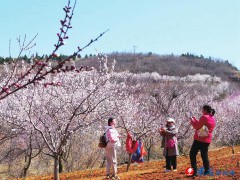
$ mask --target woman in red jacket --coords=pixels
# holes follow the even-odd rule
[[[191,117],[191,124],[195,130],[194,139],[190,152],[190,155],[191,165],[194,171],[194,176],[198,175],[197,174],[197,168],[196,157],[199,150],[201,152],[201,156],[203,163],[204,169],[204,173],[205,175],[209,174],[210,168],[208,156],[208,148],[212,140],[212,133],[215,127],[216,123],[215,118],[213,117],[215,113],[215,110],[211,108],[212,107],[208,105],[204,105],[202,109],[202,115],[198,121],[195,117]]]

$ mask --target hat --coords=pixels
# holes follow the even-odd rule
[[[172,118],[167,118],[166,122],[171,122],[175,123],[175,120]]]

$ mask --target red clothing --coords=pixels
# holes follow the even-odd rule
[[[138,146],[138,141],[134,141],[132,138],[132,135],[128,132],[126,142],[126,151],[129,153],[133,153],[137,150]]]
[[[210,115],[203,115],[203,117],[202,115],[198,121],[196,118],[192,118],[191,123],[194,129],[196,129],[194,136],[194,140],[201,141],[199,142],[211,143],[212,139],[212,133],[216,125],[216,122],[214,117]],[[204,137],[199,137],[198,134],[198,130],[202,128],[203,125],[207,126],[207,127],[209,131],[208,136]]]

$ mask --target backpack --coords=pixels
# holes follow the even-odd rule
[[[175,141],[172,139],[168,139],[170,140],[167,140],[166,144],[166,148],[174,148],[175,146]]]
[[[209,133],[209,131],[207,127],[208,126],[203,125],[203,126],[198,132],[198,136],[201,137],[207,137]]]
[[[101,137],[100,135],[98,146],[100,148],[105,148],[106,147],[108,142],[107,141],[106,134],[108,130],[105,132],[104,133]]]

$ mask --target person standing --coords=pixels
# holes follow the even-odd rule
[[[214,117],[215,111],[212,107],[208,105],[204,105],[202,108],[202,115],[198,121],[194,116],[190,118],[190,122],[194,129],[195,129],[194,140],[190,151],[190,155],[191,167],[193,168],[194,172],[193,176],[197,176],[197,166],[196,157],[199,150],[201,153],[201,157],[203,162],[204,170],[204,174],[207,175],[210,173],[210,168],[208,154],[208,148],[212,140],[212,133],[216,125],[216,121]]]
[[[107,175],[106,175],[109,180],[109,178],[116,179],[120,179],[117,175],[117,157],[116,148],[121,146],[119,138],[120,136],[118,132],[115,127],[116,127],[117,122],[116,119],[112,118],[109,118],[108,121],[108,126],[105,126],[106,137],[107,143],[108,141],[106,148],[105,147],[106,155],[107,164],[106,167]],[[113,176],[111,178],[110,174],[110,170],[112,167],[113,172]]]
[[[177,137],[178,130],[175,125],[175,120],[171,118],[168,118],[166,121],[166,128],[164,128],[162,127],[159,131],[161,136],[163,136],[162,147],[164,148],[163,155],[165,156],[166,162],[166,168],[164,172],[169,172],[171,171],[171,167],[173,167],[173,171],[177,171],[177,157],[179,154],[177,138],[176,135]]]

